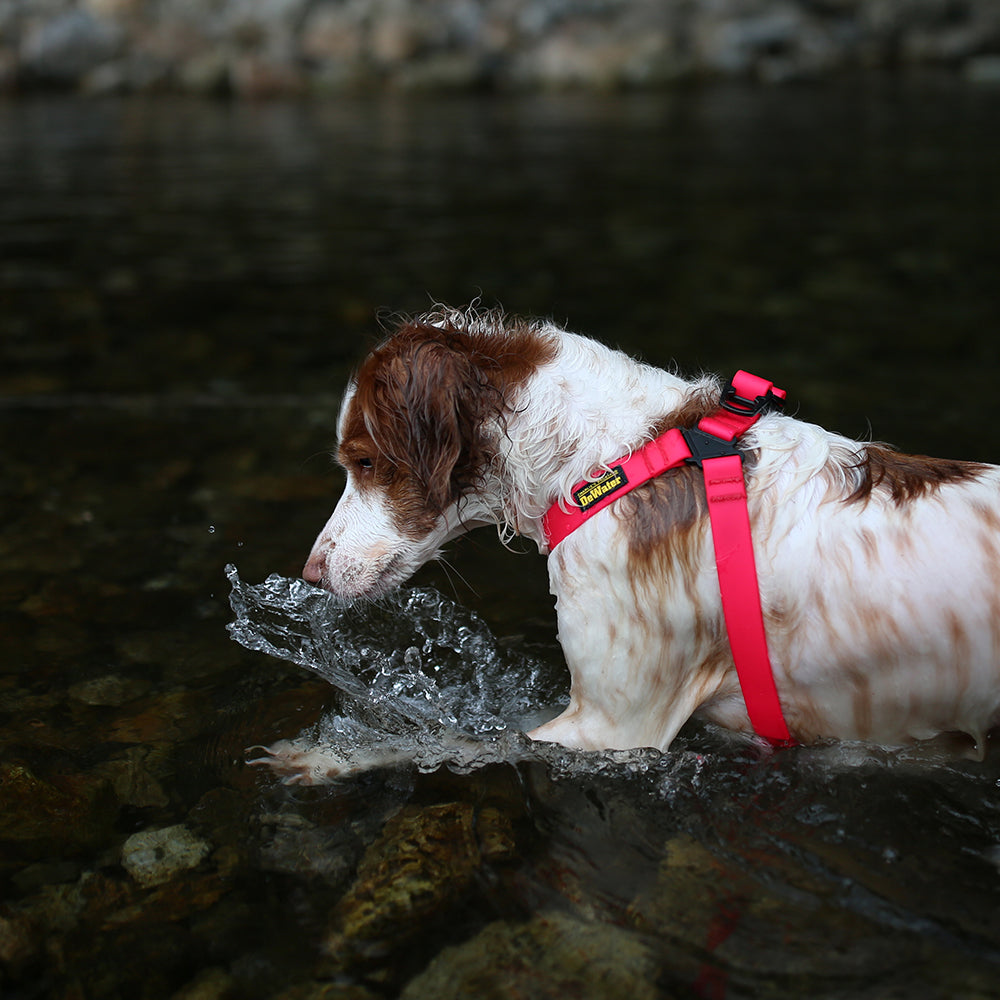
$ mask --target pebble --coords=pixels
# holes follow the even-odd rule
[[[147,888],[165,883],[181,872],[196,867],[211,851],[211,845],[194,834],[183,823],[154,830],[141,831],[129,837],[122,846],[122,865],[133,879],[142,887]]]
[[[84,704],[92,706],[121,706],[145,694],[151,686],[149,681],[142,678],[130,678],[113,674],[90,679],[73,685],[69,689],[70,697]]]

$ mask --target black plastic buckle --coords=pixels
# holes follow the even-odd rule
[[[690,457],[685,460],[689,464],[693,464],[703,468],[703,461],[707,459],[731,456],[736,455],[742,457],[742,453],[734,444],[716,436],[702,431],[696,428],[681,428],[680,431],[691,453]]]
[[[770,388],[766,394],[757,396],[752,400],[738,395],[731,380],[723,391],[720,404],[723,409],[742,416],[755,416],[770,410],[784,410],[784,399],[775,395]]]

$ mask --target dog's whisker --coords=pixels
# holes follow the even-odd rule
[[[474,596],[479,597],[480,595],[468,580],[457,568],[453,563],[442,555],[436,559],[443,569],[451,587],[456,600],[460,599],[454,583],[453,576],[457,578]]]

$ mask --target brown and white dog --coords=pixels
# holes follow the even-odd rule
[[[1000,721],[1000,467],[904,455],[881,445],[856,442],[788,416],[769,412],[743,437],[748,499],[767,641],[781,705],[792,737],[803,743],[830,738],[898,745],[948,732],[967,733],[981,754],[988,730]],[[308,558],[303,577],[345,598],[375,597],[402,583],[451,539],[481,524],[499,525],[501,536],[523,535],[547,551],[541,518],[554,502],[567,500],[573,486],[670,427],[689,427],[717,405],[721,385],[711,377],[689,382],[546,322],[509,319],[498,313],[441,309],[404,323],[365,360],[347,391],[339,420],[339,457],[348,485]],[[702,476],[691,466],[670,470],[598,513],[563,541],[547,560],[561,641],[571,675],[571,701],[564,713],[528,735],[579,749],[667,747],[693,712],[735,731],[751,728],[726,638]]]

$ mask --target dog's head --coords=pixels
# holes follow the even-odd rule
[[[543,358],[542,340],[529,325],[506,326],[500,317],[452,313],[424,317],[404,324],[365,360],[347,391],[340,415],[337,459],[348,477],[345,491],[314,546],[303,576],[343,597],[376,596],[405,581],[449,540],[474,526],[496,520],[497,506],[493,485],[498,445],[505,431],[512,391]]]

